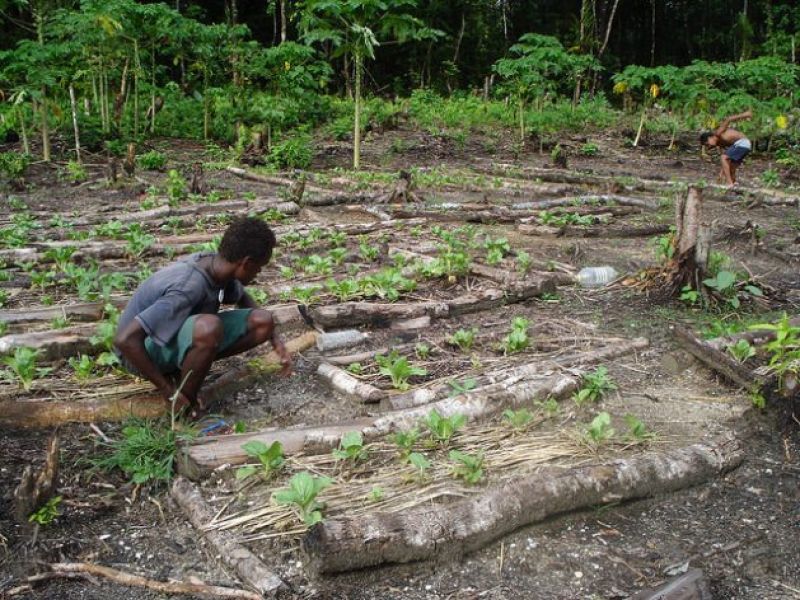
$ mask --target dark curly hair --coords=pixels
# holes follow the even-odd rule
[[[709,138],[713,136],[714,134],[715,133],[708,131],[704,131],[706,132],[701,133],[699,137],[699,139],[700,143],[704,145],[707,144]]]
[[[246,257],[250,257],[259,262],[265,262],[271,258],[273,250],[277,243],[275,234],[264,221],[253,217],[244,217],[234,220],[224,234],[220,243],[218,252],[221,257],[230,262],[236,262]]]

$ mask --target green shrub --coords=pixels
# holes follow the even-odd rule
[[[167,156],[163,153],[153,150],[152,150],[137,157],[137,162],[140,168],[147,170],[159,170],[165,168],[167,161]]]
[[[312,139],[308,134],[298,132],[288,139],[272,147],[268,159],[273,166],[280,169],[308,168],[313,160]]]

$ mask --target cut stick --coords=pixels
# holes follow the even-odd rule
[[[672,492],[701,483],[735,468],[742,462],[744,455],[740,442],[730,433],[709,441],[670,451],[649,453],[590,466],[568,469],[550,468],[489,488],[478,496],[457,503],[420,507],[398,513],[380,513],[348,518],[327,519],[313,527],[302,540],[302,547],[311,572],[333,573],[376,566],[388,563],[402,563],[437,558],[453,558],[478,549],[523,526],[543,520],[551,516],[589,507]]]
[[[118,584],[135,587],[142,587],[166,594],[188,594],[211,598],[227,598],[245,600],[263,600],[261,595],[250,591],[196,583],[171,581],[163,582],[96,564],[79,562],[80,563],[55,563],[48,566],[52,571],[62,574],[74,574],[78,573],[102,577]]]
[[[562,237],[601,237],[614,238],[643,237],[663,234],[670,231],[670,224],[654,225],[613,227],[608,226],[576,227],[570,226],[556,227],[541,225],[533,225],[522,223],[517,226],[517,231],[523,234]]]
[[[317,370],[317,374],[325,380],[332,389],[347,396],[353,397],[365,403],[375,403],[379,402],[388,395],[387,392],[369,384],[362,382],[345,371],[327,362],[321,362]]]
[[[204,527],[214,519],[214,513],[205,501],[196,486],[182,477],[177,477],[171,487],[171,495],[193,525],[213,547],[220,558],[228,567],[233,569],[244,583],[264,596],[274,596],[285,588],[285,583],[257,557],[245,547],[236,542],[232,535],[223,531],[205,531]]]
[[[0,310],[0,321],[4,321],[9,324],[25,323],[43,321],[50,321],[57,317],[64,317],[76,321],[96,321],[102,318],[104,311],[104,302],[99,302],[85,303],[49,306],[35,306],[22,309],[16,309]],[[124,307],[129,298],[114,296],[108,301],[118,308]]]

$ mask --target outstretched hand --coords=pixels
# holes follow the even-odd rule
[[[291,355],[283,343],[278,343],[274,348],[279,357],[281,366],[280,374],[285,377],[292,375],[292,368],[293,364]]]

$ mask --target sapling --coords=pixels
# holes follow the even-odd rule
[[[349,372],[355,375],[360,375],[364,369],[360,362],[353,362],[348,365],[346,369]]]
[[[521,316],[517,316],[512,320],[511,331],[503,339],[501,343],[501,348],[505,354],[511,354],[519,352],[525,349],[529,346],[530,340],[528,334],[528,329],[530,325],[530,321]]]
[[[332,479],[321,476],[317,477],[306,471],[302,471],[296,474],[290,479],[288,488],[283,488],[273,493],[272,497],[277,504],[293,506],[305,524],[309,527],[323,520],[322,511],[324,505],[316,500],[318,494],[332,483]]]
[[[484,452],[482,450],[474,455],[455,450],[451,450],[448,455],[450,460],[457,463],[451,467],[451,472],[454,477],[460,478],[469,484],[476,484],[480,482],[483,477]]]
[[[627,414],[624,419],[629,429],[627,437],[632,440],[639,442],[649,440],[655,437],[655,434],[649,431],[644,423],[639,419],[633,415]]]
[[[534,401],[534,406],[543,411],[547,418],[551,418],[559,413],[559,405],[557,400],[553,396],[549,396],[544,400],[540,400]]]
[[[417,357],[421,360],[426,360],[429,358],[431,351],[431,347],[427,344],[423,342],[418,342],[415,346],[414,350]]]
[[[525,251],[518,251],[516,257],[516,263],[517,269],[520,273],[524,275],[530,271],[532,264],[532,259],[529,253]]]
[[[422,453],[413,452],[408,455],[408,461],[415,469],[415,476],[418,482],[423,482],[426,478],[428,469],[433,465]]]
[[[375,503],[379,502],[384,499],[385,495],[385,491],[382,487],[375,485],[370,491],[367,497],[368,500]]]
[[[262,474],[265,479],[269,479],[273,474],[282,468],[285,462],[282,444],[276,441],[268,446],[264,443],[258,440],[251,440],[241,446],[247,455],[258,460],[262,468]],[[250,465],[237,469],[236,474],[236,479],[245,479],[255,474],[259,469],[255,466]]]
[[[77,357],[73,357],[69,358],[68,363],[73,369],[75,378],[80,381],[84,381],[91,378],[94,374],[94,370],[95,362],[91,357],[85,354],[82,354]]]
[[[754,356],[755,356],[756,352],[755,348],[745,339],[740,339],[734,344],[728,346],[727,350],[738,362],[742,363]]]
[[[458,380],[452,380],[447,383],[451,389],[448,397],[453,397],[457,395],[465,393],[476,388],[477,382],[475,378],[466,378],[460,381]]]
[[[46,526],[50,524],[61,514],[58,509],[62,500],[62,496],[55,496],[50,498],[47,502],[34,512],[29,515],[28,522],[37,524],[42,526]]]

